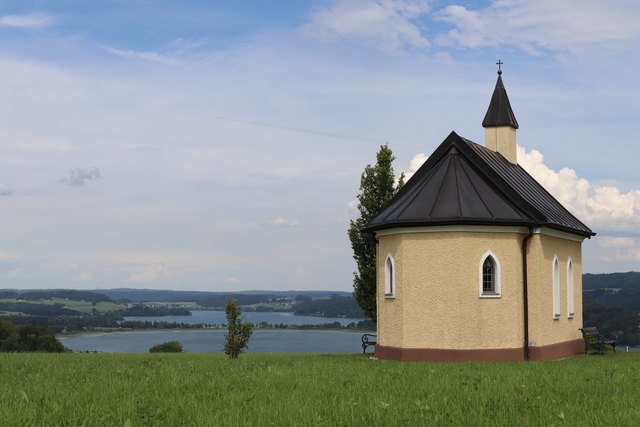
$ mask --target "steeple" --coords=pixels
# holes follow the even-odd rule
[[[516,145],[516,130],[519,126],[512,109],[501,77],[502,71],[500,67],[503,63],[499,60],[496,64],[499,66],[498,77],[489,107],[481,125],[485,128],[485,146],[488,148],[501,154],[512,163],[517,164]]]

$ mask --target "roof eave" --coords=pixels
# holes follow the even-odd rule
[[[360,229],[364,233],[371,233],[382,230],[396,228],[441,226],[458,225],[495,226],[512,226],[532,228],[545,227],[572,234],[578,235],[583,237],[590,238],[597,234],[590,230],[582,230],[551,223],[539,223],[527,221],[499,220],[484,220],[462,219],[450,219],[448,220],[426,221],[395,221],[378,224]]]
[[[589,229],[583,230],[573,228],[552,223],[547,223],[543,224],[536,224],[535,227],[546,227],[567,233],[579,235],[588,238],[594,237],[597,233],[596,233]]]
[[[489,220],[467,219],[445,219],[447,220],[424,221],[395,221],[387,222],[366,227],[360,231],[364,233],[371,233],[385,229],[411,227],[421,227],[437,226],[460,225],[489,226],[501,226],[534,227],[538,225],[526,220],[521,221],[505,220]]]

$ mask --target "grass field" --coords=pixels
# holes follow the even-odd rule
[[[0,299],[0,302],[26,302],[32,304],[39,304],[52,305],[58,303],[64,305],[66,308],[89,314],[95,308],[98,312],[115,311],[125,308],[122,305],[109,302],[98,302],[94,307],[91,302],[71,300],[63,298],[52,298],[48,300],[33,300],[25,301],[13,298],[6,298],[4,299]]]
[[[619,353],[615,355],[580,357],[554,362],[446,363],[391,362],[362,359],[359,355],[245,354],[233,362],[221,354],[0,354],[0,425],[136,426],[150,425],[171,426],[299,425],[346,426],[411,425],[501,426],[598,425],[640,425],[640,354]]]

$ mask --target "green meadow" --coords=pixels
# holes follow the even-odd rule
[[[544,426],[555,425],[640,425],[640,354],[619,353],[614,355],[578,357],[554,362],[429,363],[377,361],[350,354],[242,354],[238,360],[229,360],[222,354],[0,354],[0,424],[20,426],[66,425],[71,426],[172,426],[299,425],[303,426],[438,425]]]
[[[52,298],[45,300],[36,300],[24,301],[14,298],[2,298],[0,302],[24,302],[32,304],[44,304],[46,305],[61,304],[67,308],[85,313],[90,313],[94,309],[100,312],[113,311],[119,310],[124,308],[122,305],[110,302],[101,301],[96,303],[95,305],[88,301],[82,301],[72,300],[65,298]]]

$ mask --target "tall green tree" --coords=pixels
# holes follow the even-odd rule
[[[224,351],[228,355],[230,359],[237,359],[240,353],[242,353],[248,346],[248,342],[253,332],[253,324],[250,322],[243,322],[241,316],[241,309],[237,304],[236,300],[229,298],[225,306],[226,315],[228,324],[228,332],[225,336],[226,340],[224,347]]]
[[[404,174],[400,175],[397,185],[392,164],[395,159],[391,149],[386,145],[382,145],[376,156],[376,162],[375,166],[367,165],[361,175],[360,192],[357,197],[360,216],[356,220],[351,220],[348,232],[358,270],[354,273],[353,294],[366,315],[375,321],[377,320],[376,309],[376,250],[374,237],[361,231],[369,222],[375,218],[404,184]]]

